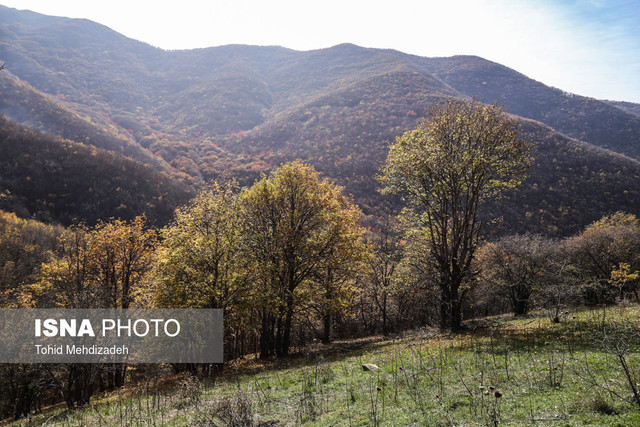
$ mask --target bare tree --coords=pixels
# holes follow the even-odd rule
[[[527,314],[531,307],[532,297],[553,280],[551,276],[553,259],[552,255],[554,242],[539,235],[520,235],[516,236],[509,236],[492,243],[488,243],[480,249],[478,255],[479,263],[482,269],[481,278],[490,285],[496,289],[498,293],[507,298],[515,315],[519,316]]]

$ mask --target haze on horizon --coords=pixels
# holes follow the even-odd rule
[[[299,50],[324,48],[347,42],[367,47],[396,49],[403,52],[427,57],[461,55],[476,55],[512,68],[534,79],[569,92],[590,97],[640,103],[640,3],[633,0],[457,0],[448,2],[399,0],[395,2],[326,0],[320,4],[287,0],[267,2],[255,0],[239,0],[232,2],[197,0],[166,2],[112,0],[108,2],[70,0],[0,0],[0,4],[50,15],[89,19],[107,26],[124,35],[164,49],[192,49],[230,44],[277,45]]]

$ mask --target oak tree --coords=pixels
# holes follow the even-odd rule
[[[261,312],[260,353],[263,358],[274,354],[287,355],[290,349],[292,325],[296,311],[300,305],[301,289],[305,286],[310,286],[313,280],[322,277],[329,290],[333,292],[338,264],[331,268],[330,262],[345,263],[352,258],[347,252],[356,250],[354,243],[361,238],[363,233],[357,223],[360,215],[359,209],[341,192],[341,188],[320,177],[311,166],[298,162],[290,162],[282,166],[268,177],[264,177],[242,194],[241,203],[242,231],[242,247],[247,261],[247,268],[253,269],[256,288],[256,305]],[[332,272],[330,278],[327,272]]]
[[[155,306],[178,308],[212,308],[224,310],[225,357],[231,358],[244,353],[243,346],[246,340],[242,338],[252,328],[251,320],[247,314],[250,309],[246,296],[247,286],[245,270],[241,263],[239,244],[240,217],[239,212],[239,192],[235,181],[221,183],[214,182],[201,192],[187,205],[176,210],[173,222],[161,231],[162,240],[157,255],[157,260],[152,275],[155,288],[152,293]]]
[[[465,292],[460,288],[472,275],[471,263],[477,248],[483,221],[479,213],[483,202],[519,185],[527,175],[531,160],[531,144],[521,137],[516,120],[509,117],[496,105],[485,105],[477,101],[462,101],[452,100],[432,109],[430,117],[416,128],[403,134],[391,146],[381,179],[386,193],[402,194],[416,217],[415,227],[425,236],[425,256],[436,273],[440,294],[440,324],[442,328],[458,330],[462,321],[461,304]]]

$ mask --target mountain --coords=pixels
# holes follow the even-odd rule
[[[635,115],[640,116],[640,104],[627,102],[613,101],[608,101],[610,104],[627,112]]]
[[[69,225],[80,220],[90,224],[112,217],[131,219],[143,213],[152,224],[160,226],[170,222],[175,208],[185,203],[193,195],[188,185],[166,173],[158,171],[147,165],[109,151],[102,150],[28,129],[0,116],[0,210],[12,211],[23,217],[33,217],[38,220]]]
[[[172,168],[160,158],[135,143],[106,117],[98,113],[92,120],[89,115],[79,112],[80,106],[69,105],[58,102],[15,77],[5,73],[0,76],[0,114],[14,121],[19,122],[32,128],[68,139],[88,144],[127,156],[149,165],[159,170],[168,171]]]
[[[474,96],[484,102],[490,103],[497,102],[511,113],[545,123],[560,132],[577,139],[630,156],[640,160],[640,117],[624,109],[619,108],[607,102],[563,92],[559,89],[548,87],[504,66],[476,57],[453,57],[437,59],[422,59],[428,69],[436,76],[468,96]]]
[[[566,234],[616,209],[640,214],[640,118],[636,106],[578,96],[548,87],[504,66],[477,57],[425,58],[390,50],[364,48],[349,44],[303,52],[283,48],[235,45],[168,52],[127,38],[101,25],[85,20],[56,18],[0,6],[0,59],[8,64],[0,74],[0,113],[15,121],[58,136],[124,155],[159,171],[176,170],[190,175],[193,183],[232,174],[246,184],[285,161],[297,158],[305,160],[346,188],[367,213],[375,214],[383,204],[396,203],[377,194],[375,176],[394,138],[417,124],[431,106],[450,98],[478,98],[484,102],[501,104],[509,113],[520,116],[524,130],[536,144],[536,169],[524,188],[493,208],[504,217],[496,231],[536,231],[556,235]]]

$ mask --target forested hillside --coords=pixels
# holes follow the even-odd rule
[[[381,206],[397,203],[378,194],[376,176],[393,139],[423,119],[429,107],[447,99],[476,97],[486,103],[498,102],[509,112],[521,117],[528,134],[537,145],[535,171],[523,190],[496,209],[508,214],[499,231],[533,231],[566,236],[603,215],[619,210],[640,214],[637,195],[640,152],[640,119],[636,104],[606,102],[574,95],[546,86],[508,68],[477,57],[423,58],[391,50],[371,49],[345,44],[326,49],[302,52],[284,48],[235,45],[180,51],[165,51],[137,42],[90,21],[45,16],[0,6],[0,59],[8,64],[0,77],[0,112],[12,120],[58,136],[131,157],[162,171],[186,172],[194,183],[234,175],[244,186],[288,160],[303,159],[347,189],[367,214],[376,215]]]
[[[146,165],[111,152],[30,130],[0,117],[0,209],[15,212],[23,217],[34,217],[42,221],[62,223],[68,225],[81,220],[94,225],[98,220],[114,217],[129,219],[143,213],[156,225],[166,224],[172,217],[174,209],[188,200],[191,193],[187,184],[165,173],[157,171]]]
[[[131,137],[103,114],[93,118],[79,111],[86,109],[80,105],[66,105],[56,101],[49,96],[35,90],[29,85],[3,72],[0,76],[0,114],[33,129],[59,136],[63,138],[90,145],[132,158],[150,165],[158,170],[169,171],[170,167],[160,158],[131,141]]]
[[[640,104],[627,102],[611,101],[608,102],[613,105],[630,113],[640,116]]]
[[[477,96],[481,101],[490,103],[499,102],[509,112],[524,117],[540,121],[562,133],[595,145],[636,158],[640,160],[640,117],[606,102],[564,92],[560,89],[546,86],[504,66],[477,57],[460,56],[456,57],[432,59],[426,58],[422,60],[432,73],[467,96]]]

